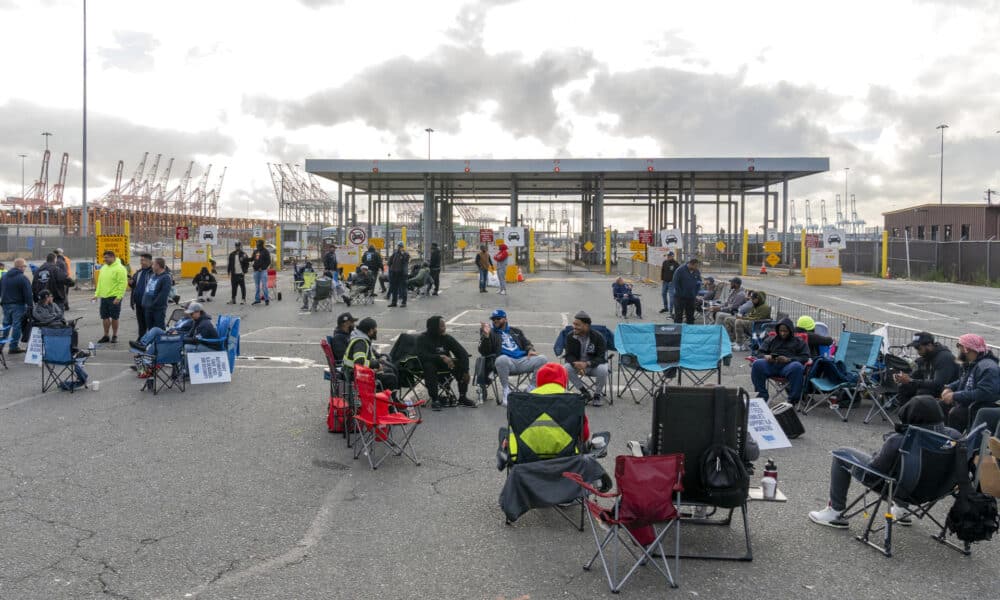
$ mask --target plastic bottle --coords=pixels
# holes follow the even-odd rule
[[[773,460],[774,459],[769,458],[766,463],[764,469],[763,474],[764,478],[769,476],[773,478],[777,481],[778,477],[777,467]]]
[[[763,476],[761,482],[762,495],[765,500],[775,500],[777,488],[777,469],[772,459],[769,458],[764,468]]]

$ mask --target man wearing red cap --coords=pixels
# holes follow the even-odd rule
[[[529,393],[534,394],[538,394],[542,395],[567,393],[568,377],[566,370],[558,363],[546,363],[540,367],[536,375],[537,387]],[[589,421],[585,415],[581,439],[585,442],[590,439]]]
[[[1000,368],[997,357],[989,350],[983,337],[975,334],[965,334],[960,337],[957,345],[959,358],[962,362],[962,371],[959,379],[947,385],[940,396],[947,414],[947,425],[959,431],[965,431],[980,409],[995,405],[1000,395]]]

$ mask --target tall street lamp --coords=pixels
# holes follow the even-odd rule
[[[23,202],[25,192],[25,184],[24,180],[25,176],[25,159],[27,156],[27,154],[21,154],[17,155],[21,158],[21,198]]]
[[[850,167],[844,167],[845,175],[845,181],[844,204],[844,220],[846,220],[847,206],[848,198],[848,179],[849,171]],[[838,227],[843,226],[842,222],[837,224]]]
[[[946,123],[935,127],[941,131],[941,141],[940,164],[939,194],[939,204],[943,204],[943,174],[944,152],[944,130],[949,127]]]
[[[429,161],[431,158],[431,135],[434,131],[434,129],[432,128],[426,128],[425,131],[427,133],[428,139],[428,153],[427,157]]]
[[[89,217],[87,202],[87,167],[88,163],[87,154],[87,0],[83,0],[83,40],[82,65],[83,77],[82,132],[82,193],[81,224],[80,233],[81,237],[88,237]]]
[[[49,150],[49,146],[48,143],[49,139],[53,134],[49,132],[46,131],[41,133],[45,140],[45,151]]]

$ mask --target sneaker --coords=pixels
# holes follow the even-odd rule
[[[661,314],[669,312],[668,309],[664,308],[665,309],[661,309],[657,312]]]
[[[388,307],[392,308],[393,307],[397,307],[397,304],[395,303],[392,303],[388,304]]]
[[[896,524],[903,526],[909,526],[913,524],[910,511],[903,507],[895,505],[893,505],[891,509],[892,518]]]
[[[236,304],[235,299],[226,303],[228,305],[234,305]]]
[[[809,519],[815,523],[826,526],[839,529],[844,529],[848,527],[848,522],[842,516],[841,511],[834,509],[829,505],[822,510],[808,512]]]
[[[143,371],[139,372],[138,377],[138,378],[143,379],[147,379],[153,376],[153,370],[151,369],[144,369]]]
[[[457,398],[450,398],[447,402],[446,406],[450,408],[459,406],[459,402]]]
[[[261,301],[259,300],[255,300],[255,301],[250,304],[253,305],[257,305],[261,303]]]
[[[477,403],[469,398],[465,396],[458,399],[458,404],[464,407],[475,408],[477,407]]]
[[[401,303],[400,307],[401,307],[405,308],[407,305],[407,303],[405,301]]]
[[[300,307],[300,310],[304,311],[308,310],[309,307],[306,305]]]
[[[505,290],[500,290],[499,294],[502,295],[507,295],[507,291]]]
[[[345,295],[341,297],[343,298],[342,299],[347,306],[350,307],[351,305],[351,301],[349,297]]]
[[[139,342],[131,339],[128,343],[129,347],[141,351],[146,351],[146,346]]]
[[[436,411],[434,412],[441,411],[444,407],[444,406],[441,402],[437,401],[432,401],[431,406],[432,411]]]
[[[104,343],[108,343],[110,342],[110,338],[107,336],[102,336],[98,341],[97,343],[103,344]]]
[[[246,304],[246,300],[244,298],[240,303],[241,305],[245,305]]]
[[[511,390],[509,385],[502,387],[502,395],[501,406],[507,406],[508,402],[508,396]]]
[[[269,306],[270,302],[269,300],[265,300],[265,306]]]
[[[438,292],[436,291],[431,294],[434,296],[438,296]]]
[[[602,406],[602,396],[599,394],[595,394],[591,403],[591,406],[595,407],[599,407]]]
[[[111,339],[111,343],[115,344],[116,343],[118,342],[118,338],[117,336],[113,336]]]

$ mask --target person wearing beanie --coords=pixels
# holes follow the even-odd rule
[[[352,368],[357,363],[372,369],[383,390],[390,390],[394,392],[398,389],[398,379],[395,369],[387,355],[378,353],[374,347],[374,343],[377,339],[377,322],[372,317],[366,317],[360,321],[350,334],[350,339],[343,356],[343,363],[345,367]],[[349,313],[345,313],[347,318],[353,319]]]
[[[815,358],[820,356],[820,347],[826,346],[827,347],[831,346],[834,342],[832,337],[821,335],[815,332],[815,322],[813,318],[806,315],[798,317],[795,328],[795,333],[805,333],[807,337],[807,342],[810,358]]]
[[[603,335],[591,329],[592,321],[587,312],[579,311],[574,317],[572,325],[573,331],[566,339],[564,358],[566,362],[564,366],[568,379],[584,398],[596,407],[602,406],[602,397],[608,382],[609,368],[607,362],[607,344]],[[592,377],[596,380],[595,390],[592,396],[581,379],[584,375]]]
[[[568,379],[566,371],[563,366],[557,363],[545,363],[538,371],[536,378],[538,386],[529,393],[533,394],[544,395],[566,393],[568,385]],[[585,414],[581,436],[581,440],[585,442],[589,441],[590,437],[589,420]]]
[[[446,406],[441,400],[438,387],[438,373],[449,371],[458,383],[459,397],[457,401],[449,406],[459,405],[473,409],[478,405],[467,396],[470,381],[469,366],[469,354],[456,339],[446,333],[446,325],[443,317],[436,315],[426,319],[426,331],[419,335],[417,341],[417,352],[421,363],[426,388],[431,399],[431,407],[433,411],[439,411]]]
[[[481,323],[479,353],[485,357],[493,357],[493,367],[500,380],[502,392],[501,404],[505,406],[507,397],[511,389],[509,379],[511,374],[535,374],[542,365],[546,364],[547,358],[537,353],[531,342],[520,329],[509,325],[506,311],[497,308],[490,315],[491,324]]]
[[[959,337],[957,346],[962,366],[960,377],[946,386],[941,395],[944,410],[947,412],[947,424],[957,430],[964,431],[975,418],[977,412],[982,408],[994,406],[1000,396],[1000,368],[997,357],[989,350],[983,337],[975,334],[965,334]]]
[[[722,324],[725,318],[736,314],[740,306],[747,301],[746,293],[742,286],[742,279],[738,277],[733,277],[729,282],[730,292],[725,302],[718,306],[709,306],[705,308],[705,316],[707,324]]]
[[[839,448],[837,453],[847,453],[858,462],[876,471],[894,476],[898,474],[898,455],[907,428],[911,425],[934,431],[954,439],[961,438],[961,433],[944,425],[944,415],[938,402],[930,395],[920,395],[915,397],[898,412],[901,423],[896,426],[895,432],[888,435],[879,451],[873,455],[853,448]],[[852,476],[866,485],[872,485],[878,480],[872,476],[850,466],[835,457],[832,459],[828,506],[822,510],[810,512],[808,516],[815,523],[835,528],[843,529],[848,527],[848,522],[842,514],[847,504],[847,495]],[[910,519],[902,518],[906,513],[905,509],[893,506],[891,510],[898,525],[911,525]]]
[[[390,302],[389,307],[395,307],[400,305],[405,308],[407,303],[407,274],[409,267],[410,255],[406,251],[403,243],[399,242],[395,251],[390,257],[388,261],[389,289],[389,298]]]

